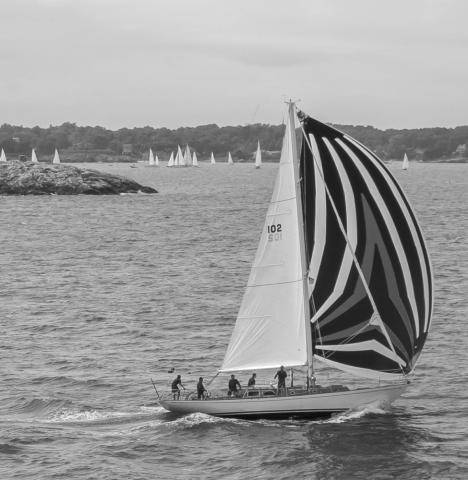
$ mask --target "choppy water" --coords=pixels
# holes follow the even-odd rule
[[[187,380],[212,374],[221,362],[252,261],[277,166],[271,164],[256,171],[249,165],[204,165],[199,169],[138,168],[127,171],[134,177],[161,190],[158,195],[95,197],[0,197],[0,479],[73,479],[304,478],[329,479],[370,478],[389,479],[464,478],[468,476],[467,326],[468,256],[466,242],[468,218],[468,165],[415,165],[405,173],[393,167],[417,212],[431,252],[435,274],[435,313],[431,333],[418,366],[417,379],[391,409],[368,408],[322,421],[252,421],[219,419],[199,414],[177,417],[156,406],[150,376],[161,383],[173,376],[166,371],[173,366]]]

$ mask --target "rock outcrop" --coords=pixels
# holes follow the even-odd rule
[[[0,195],[39,195],[43,194],[74,195],[79,194],[104,195],[126,193],[158,193],[151,187],[143,186],[134,181],[121,176],[111,174],[64,164],[57,165],[26,162],[13,161],[0,164]]]

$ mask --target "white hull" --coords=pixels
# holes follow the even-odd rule
[[[303,417],[308,417],[329,415],[333,413],[342,412],[369,404],[390,404],[403,393],[408,384],[401,384],[328,393],[321,393],[291,396],[283,396],[267,398],[248,398],[193,400],[160,400],[160,405],[172,412],[179,414],[188,414],[197,412],[224,417],[262,418],[276,418],[296,416]]]

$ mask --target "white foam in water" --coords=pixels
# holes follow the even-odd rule
[[[377,414],[382,415],[388,413],[388,410],[386,410],[384,405],[380,402],[376,402],[374,403],[368,404],[331,417],[331,418],[324,421],[324,423],[342,423],[358,419],[370,414]]]
[[[80,422],[90,422],[106,420],[128,416],[132,415],[127,412],[100,412],[96,410],[86,411],[66,410],[62,410],[52,415],[47,421],[53,423]]]

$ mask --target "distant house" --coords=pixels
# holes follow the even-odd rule
[[[125,155],[131,155],[133,152],[133,145],[131,144],[123,144],[122,150],[122,154]]]
[[[467,149],[466,144],[459,144],[454,153],[459,155],[463,155],[465,154]]]

